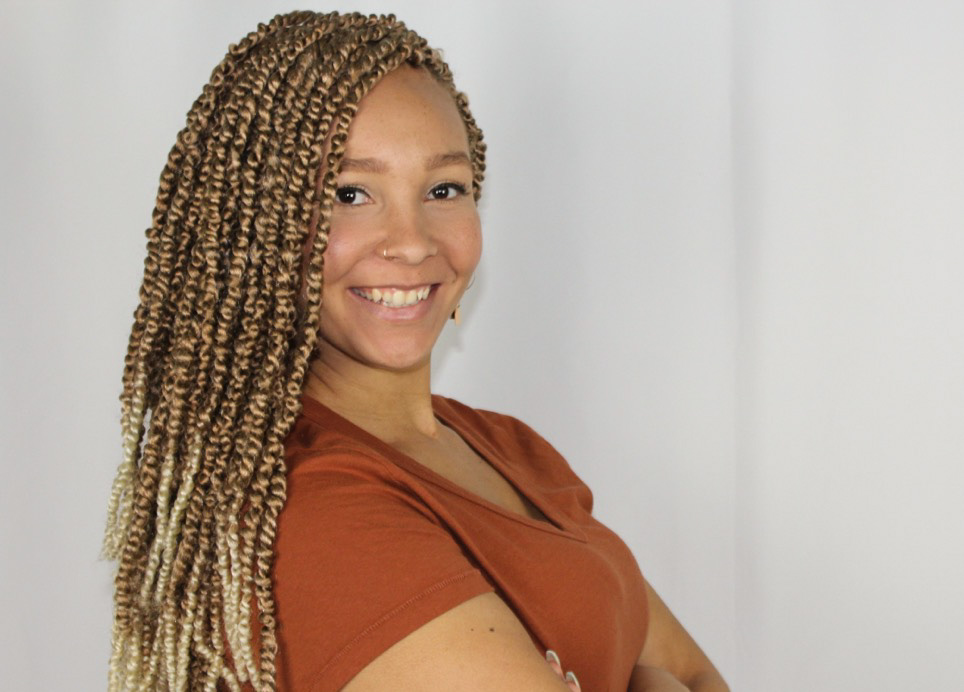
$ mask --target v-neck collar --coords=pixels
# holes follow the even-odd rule
[[[487,463],[494,468],[515,491],[545,516],[546,520],[537,519],[506,509],[455,483],[393,447],[307,394],[302,394],[302,414],[318,423],[338,429],[369,446],[396,465],[423,480],[445,491],[456,495],[473,504],[534,529],[585,542],[586,538],[568,517],[563,515],[519,479],[515,468],[503,456],[497,448],[471,426],[465,425],[447,398],[432,394],[432,406],[435,416],[458,435]]]

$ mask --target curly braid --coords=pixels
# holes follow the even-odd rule
[[[110,497],[104,547],[106,555],[118,561],[109,690],[275,688],[276,623],[271,577],[277,520],[286,496],[283,444],[300,411],[301,389],[316,343],[322,297],[322,268],[339,167],[352,118],[362,98],[387,74],[405,63],[426,69],[450,90],[465,123],[473,166],[473,193],[478,199],[485,167],[483,138],[440,55],[394,17],[293,12],[263,24],[231,48],[192,107],[163,170],[147,242],[144,276],[125,361],[121,399],[123,456]],[[260,626],[252,627],[251,608],[255,606]]]

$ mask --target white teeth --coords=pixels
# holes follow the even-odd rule
[[[423,300],[427,299],[431,291],[431,286],[424,286],[417,289],[401,290],[392,288],[383,290],[375,288],[368,291],[361,289],[352,289],[354,293],[370,301],[389,307],[405,307],[413,305]]]

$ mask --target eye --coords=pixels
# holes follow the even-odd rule
[[[451,182],[445,182],[434,187],[429,191],[428,198],[434,200],[452,200],[462,196],[466,193],[466,187],[462,184]]]
[[[370,200],[369,196],[365,191],[358,187],[352,186],[344,186],[337,189],[335,195],[336,201],[340,204],[351,206],[355,206],[363,204]]]

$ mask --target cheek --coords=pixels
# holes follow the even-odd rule
[[[480,260],[482,249],[482,236],[481,227],[477,217],[472,221],[468,222],[461,226],[454,240],[454,246],[453,261],[458,264],[458,270],[470,273],[474,271]]]
[[[323,276],[325,284],[336,282],[355,264],[362,259],[367,250],[363,242],[364,234],[353,231],[351,227],[341,223],[338,228],[333,228],[329,235],[329,241],[324,253],[324,261]]]

